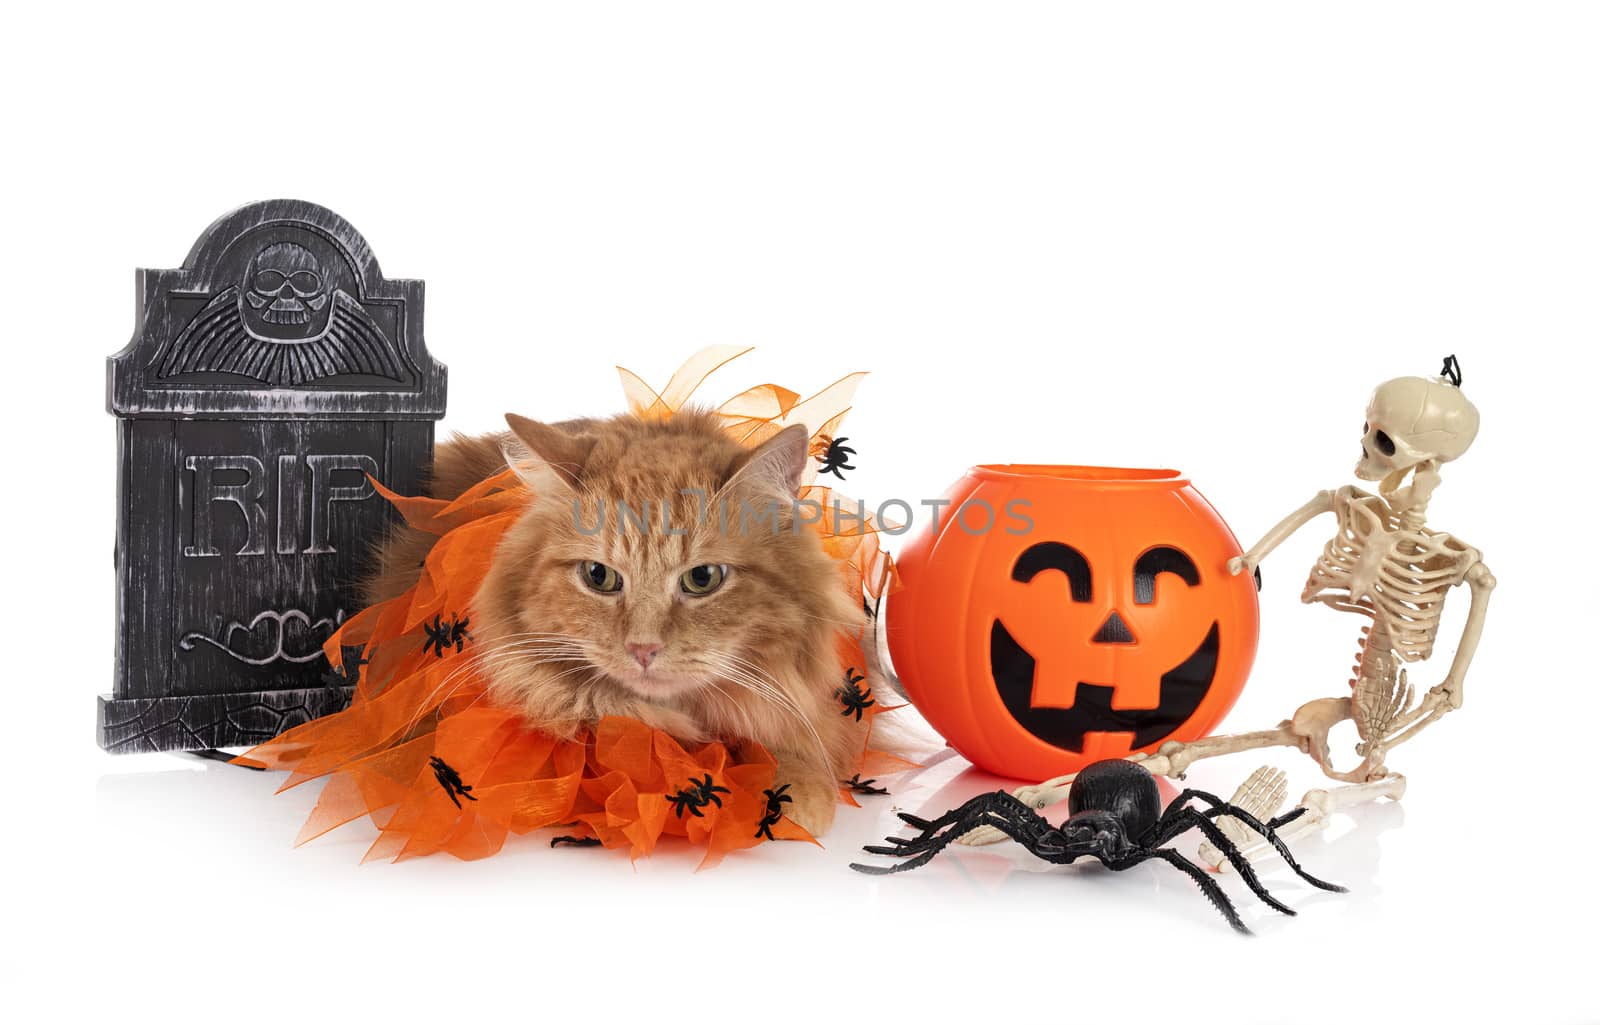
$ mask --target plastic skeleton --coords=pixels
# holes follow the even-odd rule
[[[1294,835],[1319,827],[1333,809],[1383,796],[1398,799],[1406,781],[1386,768],[1387,753],[1462,704],[1465,675],[1478,645],[1495,580],[1476,549],[1426,525],[1427,506],[1440,481],[1440,466],[1462,455],[1474,440],[1480,420],[1476,409],[1461,392],[1459,364],[1449,356],[1439,378],[1403,377],[1379,385],[1368,404],[1356,477],[1379,482],[1377,495],[1350,486],[1324,491],[1276,525],[1250,551],[1228,563],[1231,574],[1248,573],[1293,533],[1323,513],[1335,513],[1338,528],[1313,565],[1300,599],[1365,617],[1349,696],[1311,700],[1274,729],[1162,745],[1155,754],[1131,756],[1153,773],[1181,779],[1189,765],[1200,759],[1273,746],[1295,747],[1313,757],[1328,777],[1352,785],[1308,792]],[[1430,657],[1448,590],[1464,582],[1470,590],[1470,609],[1457,652],[1445,679],[1415,702],[1406,666]],[[1246,781],[1232,801],[1263,819],[1272,817],[1283,798],[1282,774],[1265,768]],[[1335,767],[1327,743],[1331,727],[1352,719],[1359,737],[1360,763],[1344,772]],[[1017,790],[1022,802],[1040,809],[1063,798],[1071,775]],[[989,843],[1002,837],[986,828],[963,836],[963,843]],[[1213,849],[1205,853],[1214,865],[1222,860]],[[1244,834],[1232,828],[1232,839],[1244,840]]]

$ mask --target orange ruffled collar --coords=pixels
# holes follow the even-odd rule
[[[706,849],[702,868],[729,852],[776,839],[816,841],[782,813],[786,795],[774,788],[775,760],[757,745],[741,744],[737,758],[722,742],[687,750],[666,733],[631,719],[608,717],[571,740],[530,728],[517,711],[494,705],[471,653],[470,608],[500,540],[534,497],[519,477],[505,470],[452,500],[401,496],[377,486],[411,527],[438,535],[417,584],[403,595],[366,609],[343,625],[324,645],[334,670],[355,683],[352,703],[345,711],[300,725],[240,756],[239,762],[291,771],[281,790],[315,778],[328,779],[296,842],[301,844],[360,817],[368,815],[381,833],[364,858],[398,860],[444,851],[463,859],[483,858],[500,850],[508,836],[561,825],[572,835],[553,839],[628,848],[633,857],[650,854],[664,835],[678,836]],[[859,375],[852,375],[802,403],[797,394],[770,384],[747,390],[717,409],[733,437],[753,447],[792,422],[823,423],[812,435],[813,447],[824,451],[839,426]],[[893,583],[893,565],[879,546],[871,517],[837,516],[831,491],[810,483],[801,493],[825,511],[814,525],[848,585],[871,597]],[[745,351],[716,348],[697,354],[659,394],[626,370],[621,371],[633,414],[646,417],[671,417],[710,372]],[[860,638],[840,636],[842,713],[875,717],[894,708],[873,700]],[[901,771],[912,764],[871,747],[869,729],[854,780],[841,782],[840,799],[853,805],[866,777]]]

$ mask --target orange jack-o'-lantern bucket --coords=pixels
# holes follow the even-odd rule
[[[1233,534],[1208,502],[1177,471],[1074,466],[986,465],[972,468],[951,490],[941,518],[909,543],[897,560],[903,586],[888,602],[886,618],[890,657],[911,701],[954,748],[975,764],[997,774],[1034,781],[1074,771],[1093,761],[1202,737],[1218,725],[1239,696],[1255,657],[1259,623],[1255,580],[1229,574],[1227,562],[1242,551]]]

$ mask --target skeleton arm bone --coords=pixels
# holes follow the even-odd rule
[[[1228,564],[1229,572],[1234,575],[1253,572],[1263,559],[1297,530],[1321,514],[1333,511],[1334,492],[1325,490],[1320,492],[1304,505],[1290,514],[1277,524],[1250,549],[1241,556],[1231,559]]]
[[[1396,733],[1386,741],[1386,746],[1392,748],[1408,740],[1450,711],[1461,707],[1465,674],[1475,654],[1486,616],[1489,595],[1497,583],[1485,564],[1479,562],[1472,566],[1465,578],[1471,592],[1471,604],[1456,655],[1444,681],[1430,690],[1422,701],[1396,725]]]
[[[1467,572],[1466,579],[1471,595],[1468,615],[1455,657],[1445,680],[1430,692],[1443,695],[1452,710],[1462,705],[1464,678],[1478,646],[1486,616],[1489,597],[1496,584],[1495,578],[1484,563],[1478,562]]]

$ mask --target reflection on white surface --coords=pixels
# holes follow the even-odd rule
[[[1405,805],[1387,802],[1355,808],[1293,846],[1306,870],[1351,889],[1340,895],[1312,889],[1272,858],[1258,866],[1268,889],[1299,913],[1287,918],[1262,905],[1231,873],[1216,877],[1257,937],[1238,938],[1186,877],[1161,862],[1114,874],[1091,862],[1055,867],[1008,842],[980,848],[953,847],[920,869],[884,878],[850,872],[848,862],[875,860],[859,848],[905,830],[896,811],[935,816],[984,791],[1015,784],[973,770],[953,751],[934,750],[919,770],[882,780],[893,792],[841,811],[824,849],[793,843],[766,843],[698,873],[699,850],[675,841],[633,864],[622,851],[547,847],[548,832],[510,840],[500,854],[476,863],[436,856],[395,864],[358,864],[376,832],[365,822],[353,823],[296,850],[290,844],[315,799],[317,782],[274,796],[282,777],[176,755],[99,758],[88,835],[65,847],[53,878],[81,880],[34,896],[56,909],[43,934],[83,949],[104,979],[133,989],[150,984],[149,957],[128,958],[128,943],[180,963],[189,985],[219,1001],[253,989],[240,980],[312,965],[341,993],[362,979],[415,985],[414,1005],[448,1016],[461,978],[503,978],[542,994],[533,1003],[548,1013],[602,1013],[621,994],[674,992],[689,965],[706,965],[706,1000],[763,1009],[761,1020],[890,1021],[921,1007],[927,1020],[985,1017],[995,986],[1071,997],[1077,1014],[1119,1015],[1152,982],[1232,994],[1229,1021],[1359,1022],[1377,992],[1410,993],[1414,978],[1448,979],[1453,1004],[1508,1007],[1495,973],[1529,954],[1494,938],[1551,902],[1552,882],[1515,864],[1483,865],[1459,856],[1455,840],[1476,826],[1455,817],[1476,802],[1473,793],[1415,777]],[[1236,758],[1194,767],[1189,784],[1226,796],[1256,763]],[[1291,800],[1326,781],[1292,752],[1274,762],[1290,772]],[[1354,986],[1342,981],[1366,964],[1383,964],[1382,976]],[[1547,978],[1564,962],[1542,957],[1522,971]],[[110,989],[69,994],[104,1007]],[[1200,838],[1191,832],[1176,844],[1191,857]],[[436,975],[440,959],[460,966],[461,975]],[[1314,997],[1294,997],[1295,986],[1315,979]],[[1067,813],[1059,804],[1044,813],[1056,822]],[[1156,1008],[1187,1004],[1163,995]],[[240,969],[240,957],[270,968]]]
[[[1060,885],[1070,887],[1109,885],[1130,877],[1121,899],[1133,900],[1175,888],[1189,891],[1207,914],[1215,914],[1192,883],[1171,867],[1155,862],[1122,873],[1110,873],[1089,858],[1069,866],[1052,865],[1009,841],[976,847],[952,845],[925,866],[890,878],[894,883],[917,875],[938,877],[945,886],[956,879],[990,892],[1034,885],[1025,877],[1038,874],[1061,876]],[[1298,860],[1314,874],[1349,887],[1358,901],[1374,896],[1380,835],[1404,822],[1403,808],[1396,803],[1353,808],[1349,821],[1334,820],[1329,831],[1305,836],[1294,848]],[[908,835],[910,830],[892,814],[902,810],[930,820],[982,793],[1017,785],[973,768],[948,748],[924,762],[924,768],[900,776],[892,810],[876,815],[876,825],[891,834]],[[1306,885],[1275,857],[1255,865],[1270,891],[1297,909],[1331,899],[1351,900],[1351,894],[1334,894]],[[1218,879],[1252,928],[1265,927],[1279,914],[1260,905],[1237,877],[1223,873]],[[1173,846],[1193,860],[1200,836],[1195,832],[1179,838]],[[1158,779],[1165,804],[1177,797],[1180,789],[1169,780]],[[1068,815],[1064,801],[1041,812],[1054,823]],[[884,865],[893,864],[894,858],[863,854],[851,860]],[[1070,902],[1076,892],[1068,889],[1058,899]],[[1337,877],[1323,867],[1330,864],[1339,866]],[[1152,902],[1169,898],[1148,896]],[[867,843],[881,842],[869,836]]]
[[[432,974],[441,949],[475,978],[516,979],[548,1013],[605,1015],[600,993],[681,992],[686,964],[709,964],[717,1004],[762,1009],[761,1020],[890,1022],[921,1008],[930,1019],[991,1017],[996,986],[1070,999],[1076,1017],[1126,1018],[1129,997],[1159,982],[1228,997],[1156,998],[1151,1013],[1202,1004],[1233,1022],[1349,1022],[1391,1020],[1381,1008],[1431,1002],[1471,1011],[1463,1020],[1538,1006],[1538,994],[1583,968],[1584,943],[1552,941],[1593,913],[1587,886],[1533,858],[1472,856],[1473,844],[1514,817],[1559,824],[1572,789],[1529,780],[1533,762],[1486,756],[1478,744],[1498,714],[1519,707],[1515,695],[1486,685],[1475,692],[1482,708],[1404,750],[1395,765],[1411,779],[1404,803],[1382,801],[1337,813],[1323,832],[1299,838],[1292,846],[1308,872],[1351,889],[1344,895],[1315,890],[1270,857],[1258,866],[1268,890],[1299,913],[1284,917],[1259,902],[1232,873],[1216,877],[1257,938],[1238,938],[1185,876],[1161,862],[1112,873],[1091,862],[1053,866],[1008,842],[981,848],[953,847],[919,870],[882,878],[851,872],[849,862],[879,860],[860,847],[907,833],[896,811],[934,817],[983,792],[1018,784],[983,774],[943,747],[921,754],[922,769],[881,780],[892,792],[841,810],[824,847],[775,842],[731,855],[713,870],[695,872],[701,852],[674,840],[634,864],[620,851],[547,847],[548,833],[510,839],[502,853],[475,863],[437,856],[395,864],[359,864],[376,831],[360,820],[297,849],[291,846],[320,783],[274,795],[283,777],[175,755],[109,757],[97,752],[70,764],[86,800],[48,853],[42,889],[26,890],[44,949],[74,947],[93,960],[106,988],[68,994],[106,1009],[116,989],[149,986],[151,958],[181,964],[189,985],[219,1001],[237,999],[240,957],[279,967],[313,962],[338,992],[367,992],[351,980],[404,976],[424,962],[414,1002],[449,1016],[457,977]],[[1328,782],[1303,754],[1280,750],[1198,763],[1184,783],[1226,797],[1263,760],[1289,773],[1289,802]],[[1234,713],[1243,723],[1265,722],[1284,701],[1269,673]],[[554,974],[568,982],[554,996],[538,982]],[[1175,847],[1193,857],[1200,836],[1189,833]],[[71,773],[56,783],[73,809]]]
[[[1188,879],[1157,861],[1115,874],[1088,860],[1064,867],[1042,861],[1010,841],[979,847],[953,846],[918,870],[889,877],[869,877],[848,870],[848,862],[893,863],[861,851],[863,845],[911,832],[895,815],[902,810],[931,819],[982,793],[1018,785],[977,770],[948,748],[927,755],[922,768],[880,780],[890,795],[858,797],[861,809],[842,808],[822,850],[807,844],[773,843],[733,854],[713,871],[696,874],[701,850],[669,837],[652,857],[631,864],[623,851],[547,847],[555,829],[509,839],[500,855],[468,864],[443,855],[391,865],[358,866],[376,831],[361,819],[295,850],[289,847],[321,784],[315,781],[275,796],[286,774],[256,772],[180,754],[118,759],[95,787],[98,843],[125,849],[142,871],[160,878],[181,862],[190,877],[218,864],[247,865],[252,871],[316,887],[345,877],[404,891],[420,876],[450,879],[453,886],[509,885],[508,900],[521,888],[567,891],[577,882],[611,886],[611,880],[644,876],[670,883],[692,878],[697,889],[736,894],[747,884],[765,888],[779,872],[789,892],[803,883],[833,897],[850,895],[908,907],[919,902],[1017,901],[1035,913],[1073,915],[1115,904],[1118,917],[1141,920],[1152,930],[1184,923],[1210,939],[1227,938],[1227,928]],[[1351,888],[1348,894],[1330,894],[1306,885],[1273,857],[1256,868],[1272,893],[1302,912],[1333,902],[1349,910],[1372,904],[1378,894],[1380,840],[1404,822],[1403,806],[1383,801],[1336,816],[1326,831],[1299,839],[1294,851],[1309,872]],[[1236,876],[1216,876],[1253,929],[1268,932],[1293,924],[1259,903]],[[1203,787],[1226,795],[1237,781],[1213,772]],[[1193,859],[1200,834],[1190,832],[1174,845]],[[1042,812],[1053,822],[1066,817],[1064,802]],[[1166,802],[1179,793],[1171,781],[1159,780]]]

